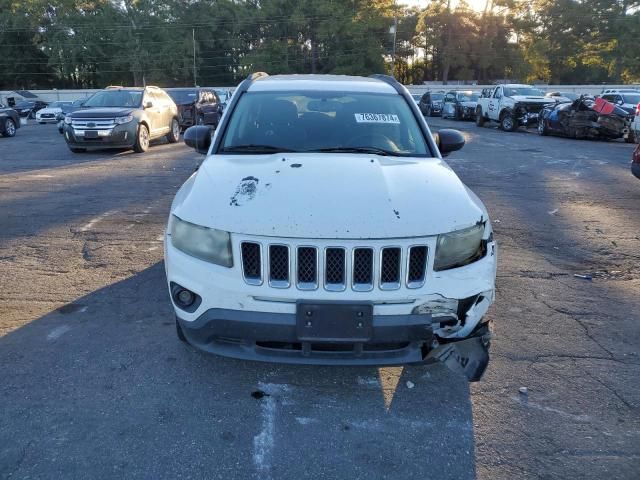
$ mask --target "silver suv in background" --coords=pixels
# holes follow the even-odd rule
[[[83,152],[89,149],[120,148],[130,148],[140,154],[148,149],[151,140],[165,136],[170,143],[178,142],[180,134],[179,116],[177,106],[165,91],[157,87],[110,87],[95,94],[84,102],[82,109],[68,114],[64,120],[64,137],[71,151],[75,153]]]

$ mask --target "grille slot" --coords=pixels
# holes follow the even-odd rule
[[[374,256],[372,248],[356,248],[353,252],[353,268],[352,279],[353,289],[359,291],[370,291],[373,287],[373,263]]]
[[[269,245],[269,285],[276,288],[286,288],[290,286],[289,275],[289,248],[285,245]]]
[[[400,286],[401,252],[400,247],[388,247],[382,249],[380,269],[380,288],[384,290],[389,290],[398,289]]]
[[[330,247],[325,250],[325,279],[325,289],[333,291],[343,291],[346,287],[346,253],[344,248],[334,247]]]
[[[243,242],[241,245],[241,250],[243,275],[246,282],[253,285],[258,285],[262,284],[261,248],[260,244],[252,242]]]
[[[297,287],[302,290],[313,290],[317,288],[318,282],[318,268],[317,249],[314,247],[298,247],[297,252]]]
[[[409,249],[407,272],[407,288],[419,288],[425,283],[428,252],[426,246],[414,246]]]

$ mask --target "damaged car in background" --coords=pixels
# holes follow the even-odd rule
[[[482,127],[488,121],[498,122],[502,130],[512,132],[521,127],[528,127],[537,125],[539,114],[546,104],[554,104],[555,100],[545,96],[541,90],[529,85],[505,84],[483,90],[481,95],[477,102],[476,113],[476,125]]]
[[[184,133],[185,143],[208,157],[179,190],[171,206],[164,242],[167,283],[176,318],[177,336],[183,341],[207,352],[244,359],[291,363],[373,365],[441,362],[473,381],[480,379],[488,363],[491,332],[487,312],[495,297],[497,247],[486,207],[441,158],[465,145],[459,131],[444,129],[432,135],[422,115],[406,88],[389,76],[357,77],[322,75],[270,76],[256,73],[239,85],[215,135],[210,126],[193,126]]]
[[[616,105],[601,98],[594,98],[586,96],[582,96],[575,101],[556,104],[545,107],[541,113],[538,125],[538,134],[543,135],[554,134],[579,139],[605,139],[612,140],[622,138],[633,144],[634,136],[630,127],[633,117],[625,110]]]

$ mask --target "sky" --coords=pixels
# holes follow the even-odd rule
[[[424,7],[428,5],[429,1],[427,0],[398,0],[398,4],[404,4],[410,6],[419,6]],[[486,1],[487,0],[466,0],[470,7],[478,11],[483,11]],[[452,4],[454,7],[458,0],[452,0]]]

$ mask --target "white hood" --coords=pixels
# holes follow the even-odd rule
[[[553,103],[556,101],[547,97],[539,96],[530,96],[516,95],[511,97],[515,102],[538,103]]]
[[[427,236],[472,226],[487,214],[475,195],[471,194],[446,163],[438,159],[385,157],[375,155],[290,153],[267,155],[219,155],[208,157],[192,181],[187,183],[184,190],[177,195],[173,213],[188,222],[241,234],[298,238],[395,238]]]
[[[48,108],[49,107],[41,109],[36,113],[39,114],[56,114],[62,112],[62,109],[58,107]]]

